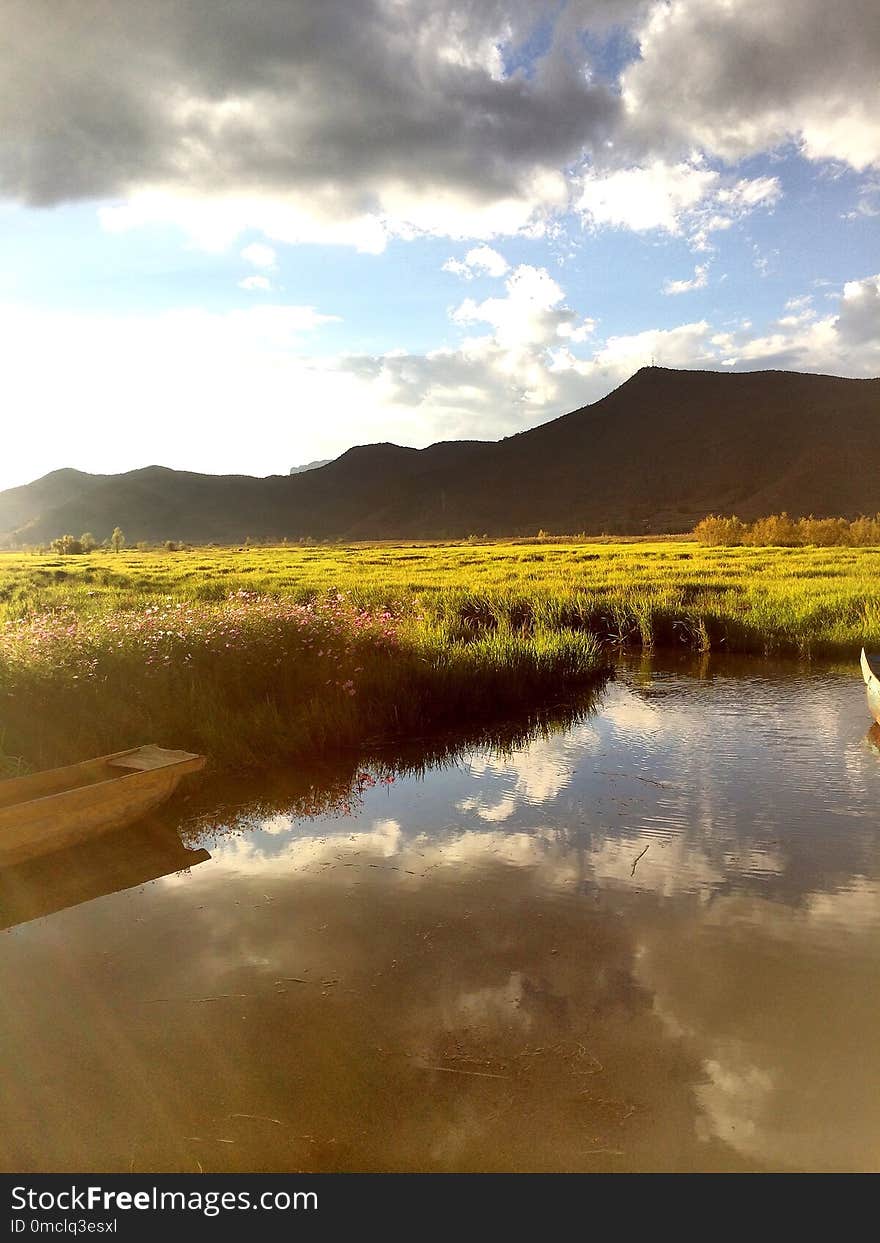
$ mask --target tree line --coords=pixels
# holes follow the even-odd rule
[[[861,516],[851,522],[843,518],[816,518],[812,516],[793,519],[785,512],[747,523],[734,516],[708,515],[697,524],[692,533],[701,544],[712,546],[862,546],[880,545],[880,514],[870,517]]]
[[[66,534],[50,541],[50,551],[63,555],[76,555],[90,553],[99,547],[98,541],[91,532],[85,532],[77,538],[71,534]],[[109,548],[118,553],[126,545],[126,538],[121,528],[117,525],[110,536],[102,542],[101,547]]]

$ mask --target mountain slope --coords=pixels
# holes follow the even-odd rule
[[[742,373],[682,372],[646,367],[600,402],[498,443],[478,469],[464,465],[446,482],[445,511],[465,517],[468,530],[486,531],[600,531],[683,530],[711,510],[735,511],[745,519],[785,508],[794,513],[855,514],[880,509],[880,380],[853,380],[785,372]],[[411,534],[409,497],[390,518],[399,534]],[[439,508],[424,510],[419,518],[432,526],[440,522]]]
[[[104,477],[66,468],[52,472],[32,483],[0,492],[0,533],[21,530],[38,521],[43,514],[57,506],[84,496],[93,484],[100,483]]]
[[[212,476],[152,467],[112,477],[60,470],[27,486],[0,493],[0,537],[38,543],[63,533],[92,530],[100,539],[119,523],[130,541],[168,538],[226,542],[254,538],[444,538],[484,532],[495,535],[578,531],[631,533],[687,530],[707,512],[735,512],[746,520],[786,508],[791,514],[846,515],[880,512],[880,382],[785,372],[717,373],[644,368],[601,401],[499,442],[441,442],[419,451],[385,443],[354,448],[327,465],[292,476]]]

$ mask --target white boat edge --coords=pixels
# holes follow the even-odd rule
[[[864,647],[861,649],[860,664],[865,684],[869,686],[872,682],[878,682],[877,677],[872,669]]]

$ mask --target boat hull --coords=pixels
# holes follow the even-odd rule
[[[128,827],[169,798],[185,775],[204,766],[204,757],[179,753],[186,758],[145,770],[119,771],[122,765],[144,748],[75,766],[1,783],[0,795],[5,795],[5,806],[0,803],[0,864],[15,863],[69,847],[111,830]],[[9,801],[17,792],[23,796],[19,801]]]
[[[866,687],[867,701],[869,710],[875,722],[880,723],[880,681],[874,672],[868,657],[863,649],[861,655],[861,666]]]

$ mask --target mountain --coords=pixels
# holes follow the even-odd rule
[[[294,466],[289,469],[289,475],[295,475],[304,473],[308,471],[316,469],[328,464],[333,459],[323,459],[321,460],[314,460],[308,463],[298,466]]]
[[[791,515],[856,515],[880,511],[880,379],[859,380],[788,372],[717,373],[644,368],[601,401],[499,442],[441,442],[420,450],[385,443],[352,448],[333,462],[295,475],[264,478],[195,474],[154,466],[120,475],[96,476],[66,469],[0,495],[0,541],[33,543],[88,529],[101,539],[119,524],[130,542],[170,538],[199,542],[236,542],[250,538],[447,538],[486,533],[494,535],[589,532],[627,533],[685,531],[708,512],[736,513],[745,520],[786,509]]]
[[[97,483],[107,477],[90,474],[67,468],[54,471],[32,483],[0,492],[0,533],[26,529],[38,522],[41,515],[67,502],[83,496],[93,483]]]

